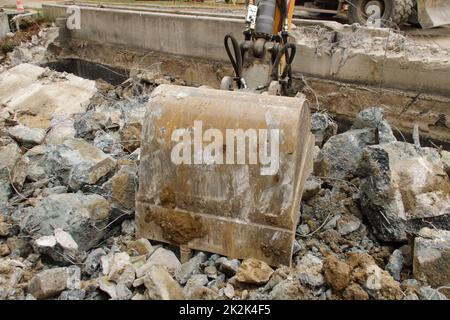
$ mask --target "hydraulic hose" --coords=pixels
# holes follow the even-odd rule
[[[235,37],[231,34],[227,34],[224,39],[224,45],[228,56],[235,72],[236,77],[240,86],[245,88],[246,86],[244,79],[242,77],[242,55],[240,47]],[[231,40],[232,48],[233,50],[233,54],[232,52],[229,45],[229,40]]]
[[[286,64],[281,76],[281,78],[285,78],[287,74],[288,76],[288,78],[291,79],[292,77],[292,63],[294,59],[296,52],[296,48],[295,44],[291,43],[287,43],[285,47],[286,48],[285,50]],[[290,53],[289,50],[289,49],[291,49]]]
[[[295,44],[291,43],[287,43],[286,45],[279,50],[274,61],[273,66],[271,77],[273,80],[278,79],[278,75],[279,67],[283,54],[285,55],[286,59],[286,64],[281,76],[283,78],[287,75],[291,76],[292,73],[291,68],[291,63],[293,62],[296,52],[296,48]],[[289,53],[289,49],[291,50]]]

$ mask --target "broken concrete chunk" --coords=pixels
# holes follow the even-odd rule
[[[82,138],[91,140],[94,139],[95,135],[97,131],[103,131],[101,127],[104,127],[108,120],[107,115],[103,113],[92,110],[88,110],[87,112],[81,113],[75,117],[74,128],[75,128],[76,136]]]
[[[162,247],[155,250],[153,254],[152,254],[144,265],[136,270],[136,276],[141,277],[145,275],[149,271],[151,267],[156,266],[162,266],[166,268],[170,273],[174,273],[181,267],[181,263],[173,252]]]
[[[204,274],[194,274],[187,282],[183,289],[183,291],[186,297],[189,297],[192,291],[199,287],[203,287],[207,285],[209,281],[207,276]]]
[[[85,251],[93,247],[102,240],[107,231],[106,227],[109,221],[110,205],[108,201],[99,195],[86,195],[78,194],[64,193],[62,194],[52,194],[42,200],[34,207],[28,207],[17,211],[12,215],[23,231],[30,232],[34,235],[53,235],[54,228],[59,228],[67,231],[78,245],[80,250]]]
[[[115,281],[118,285],[123,285],[129,288],[130,287],[132,286],[136,276],[135,271],[135,267],[131,264],[126,264],[120,272],[122,273],[118,274],[112,274],[110,275],[110,279]]]
[[[32,248],[28,240],[29,239],[20,238],[16,236],[12,237],[11,236],[7,239],[6,243],[10,250],[12,254],[25,258],[32,252]]]
[[[47,151],[47,146],[43,145],[38,145],[27,151],[25,155],[29,160],[27,167],[26,178],[32,181],[37,181],[42,180],[46,178],[46,173],[44,169],[45,165],[45,154]]]
[[[381,241],[403,241],[407,239],[407,232],[418,232],[426,223],[421,219],[425,218],[438,228],[446,229],[450,228],[450,180],[443,170],[443,165],[436,150],[424,147],[420,152],[415,149],[414,145],[400,142],[366,147],[361,163],[361,173],[362,179],[360,185],[361,202],[362,212],[367,218],[373,229],[374,233]]]
[[[119,283],[116,287],[116,294],[117,300],[129,300],[131,299],[133,294],[131,290],[123,283]]]
[[[302,199],[303,201],[307,201],[316,195],[321,189],[322,184],[322,180],[314,176],[311,176],[306,180],[303,192]]]
[[[133,219],[127,219],[123,221],[121,225],[121,230],[124,235],[134,235],[135,233],[136,227],[135,220]]]
[[[56,228],[54,232],[55,239],[58,244],[64,249],[70,251],[74,251],[78,250],[78,246],[77,244],[70,234],[59,228]]]
[[[45,197],[46,197],[53,194],[60,194],[67,193],[68,189],[67,187],[63,186],[55,186],[57,187],[47,188],[43,189],[42,192],[42,196]]]
[[[235,295],[235,291],[234,287],[230,284],[228,284],[223,288],[219,292],[220,295],[225,295],[228,299],[232,299]]]
[[[310,229],[308,225],[306,224],[303,224],[299,225],[297,229],[297,233],[303,236],[304,236],[310,233]]]
[[[318,287],[324,284],[324,278],[322,274],[323,266],[323,260],[315,256],[310,253],[308,253],[299,260],[296,267],[297,274],[299,279],[302,284],[307,285],[311,287]]]
[[[17,114],[19,122],[30,127],[38,127],[44,129],[48,128],[52,117],[58,115],[67,115],[81,112],[85,112],[83,106],[93,95],[96,91],[95,82],[90,80],[84,79],[71,74],[62,74],[31,64],[22,63],[0,74],[0,103],[5,104],[7,110]],[[52,77],[58,79],[58,81],[49,81]]]
[[[125,108],[121,104],[116,107],[104,107],[96,108],[80,114],[75,118],[74,127],[76,131],[76,136],[84,139],[93,140],[95,136],[98,131],[109,131],[109,129],[115,129],[122,128],[124,125],[123,112]],[[120,104],[122,102],[117,102]]]
[[[0,284],[1,282],[0,291],[0,300],[4,300],[7,299],[15,293],[17,289],[17,284],[21,281],[26,267],[21,261],[12,259],[8,259],[0,259]]]
[[[101,257],[105,256],[106,254],[105,250],[102,248],[97,248],[93,250],[92,250],[86,258],[85,262],[84,260],[83,272],[89,275],[93,275],[98,268],[100,264],[100,261]]]
[[[350,300],[368,300],[369,296],[367,292],[357,283],[352,283],[344,290],[342,295],[345,299]]]
[[[316,176],[323,177],[328,177],[334,179],[345,179],[356,175],[364,147],[377,143],[376,138],[375,129],[369,129],[360,129],[347,131],[341,134],[336,135],[330,138],[324,145],[317,157],[314,163],[314,172]],[[334,182],[332,179],[330,183]]]
[[[113,251],[110,251],[108,254],[101,257],[100,260],[102,272],[103,275],[108,275],[110,271],[110,268],[112,260],[114,253]]]
[[[383,109],[379,107],[371,107],[363,110],[358,114],[352,128],[353,129],[373,128],[377,129],[378,143],[381,144],[393,142],[397,141],[389,124],[384,118]]]
[[[272,288],[280,282],[292,276],[291,274],[293,270],[286,266],[282,266],[275,270],[271,277],[269,281],[264,287],[265,290],[274,289]]]
[[[445,150],[441,151],[441,159],[443,163],[444,167],[444,171],[446,172],[450,179],[450,152],[448,151],[443,151]]]
[[[358,230],[361,225],[361,220],[356,217],[352,215],[345,215],[343,216],[337,220],[336,225],[337,231],[338,231],[340,235],[347,235],[357,230]]]
[[[67,268],[68,274],[69,275],[67,281],[67,289],[72,290],[80,289],[81,285],[81,270],[78,266],[74,265],[72,265]]]
[[[135,194],[137,186],[137,168],[128,166],[121,169],[117,174],[113,176],[112,181],[112,196],[113,206],[118,209],[124,212],[133,212],[135,208]]]
[[[96,182],[115,168],[116,162],[114,159],[108,156],[99,149],[81,139],[68,139],[63,144],[51,147],[46,155],[46,171],[49,176],[56,176],[63,184],[67,185],[74,190],[77,190],[86,184],[95,184]]]
[[[20,150],[16,143],[11,143],[5,146],[0,146],[0,203],[6,203],[12,191],[10,184],[12,171],[16,163],[20,157]]]
[[[8,134],[15,140],[20,144],[27,148],[30,148],[36,145],[42,144],[44,141],[46,133],[44,129],[36,128],[30,128],[26,126],[22,125],[18,125],[8,129]]]
[[[94,146],[95,146],[104,152],[108,154],[110,154],[114,157],[118,157],[124,155],[123,147],[113,133],[108,133],[102,130],[100,130],[95,133],[95,137],[93,142]]]
[[[21,191],[24,183],[27,176],[29,160],[29,158],[25,156],[21,156],[16,163],[13,169],[12,173],[11,182],[15,188],[19,191]]]
[[[205,274],[210,279],[216,279],[217,277],[217,268],[213,265],[209,265],[211,266],[206,266],[203,271]]]
[[[54,297],[67,288],[67,282],[69,275],[67,268],[55,268],[42,271],[32,278],[32,279],[28,285],[28,290],[35,298],[40,299],[44,299]]]
[[[72,289],[70,290],[66,290],[62,292],[61,293],[58,299],[61,300],[73,300],[77,301],[80,300],[84,300],[86,293],[84,290],[80,289]]]
[[[10,254],[11,253],[10,248],[6,245],[8,244],[3,243],[1,244],[0,245],[0,257],[6,256]]]
[[[140,148],[141,138],[142,127],[141,123],[129,123],[131,124],[127,124],[122,128],[121,133],[121,143],[127,151],[131,153],[132,152],[139,148]]]
[[[366,253],[353,252],[348,255],[347,263],[352,271],[350,276],[352,280],[356,280],[365,290],[369,295],[371,297],[375,299],[390,300],[397,300],[402,299],[404,295],[398,282],[394,280],[392,276],[386,271],[381,269],[370,255]]]
[[[62,115],[64,116],[53,116],[50,129],[47,134],[45,139],[45,143],[49,145],[55,145],[62,144],[65,140],[75,138],[74,120],[72,116]]]
[[[150,299],[159,300],[180,300],[184,299],[183,292],[179,284],[175,281],[164,267],[160,266],[152,266],[147,273],[144,280],[145,287],[147,288],[147,294]]]
[[[141,238],[134,241],[133,241],[129,244],[129,248],[134,251],[138,253],[137,254],[141,255],[145,255],[146,257],[150,256],[151,253],[153,253],[154,249],[151,244],[148,240],[144,238]]]
[[[78,261],[78,246],[69,233],[66,232],[56,227],[54,235],[46,236],[42,236],[34,241],[34,251],[49,258],[54,262],[60,265],[66,265],[72,261]]]
[[[338,127],[335,121],[326,113],[316,112],[311,115],[311,131],[315,137],[315,146],[322,147],[325,142],[331,137],[337,134]]]
[[[35,243],[37,247],[42,248],[54,248],[56,245],[57,244],[56,239],[54,235],[50,235],[52,236],[42,236],[37,239],[36,239]]]
[[[181,266],[175,274],[175,279],[182,285],[184,285],[189,279],[192,275],[200,272],[200,265],[204,262],[206,261],[207,257],[203,252],[199,252],[198,254],[193,257],[188,261],[182,264]]]
[[[270,293],[270,299],[277,300],[298,300],[311,299],[312,295],[308,293],[306,289],[299,283],[299,281],[290,277],[280,282],[274,287]]]
[[[112,300],[117,300],[116,284],[114,282],[110,281],[109,281],[107,276],[105,276],[98,279],[98,281],[99,289],[105,292],[109,295]]]
[[[115,253],[112,257],[111,262],[109,268],[108,276],[109,280],[113,281],[118,284],[122,284],[127,287],[131,287],[135,278],[135,273],[134,268],[131,263],[130,257],[127,253],[123,252],[118,252],[120,253]]]
[[[414,244],[413,265],[413,274],[416,279],[429,284],[434,287],[447,286],[450,282],[450,231],[446,230],[435,230],[427,228],[422,228],[419,233],[419,236],[415,238]]]
[[[217,292],[207,287],[197,287],[190,291],[186,297],[187,299],[192,300],[220,300],[221,298]]]
[[[218,270],[224,273],[228,276],[231,277],[235,275],[238,270],[240,266],[240,261],[236,259],[234,259],[230,260],[225,257],[219,257],[215,262],[215,266],[216,266]]]
[[[436,289],[434,289],[428,286],[425,286],[420,288],[420,296],[422,300],[448,300],[446,296],[438,290]]]
[[[11,225],[5,222],[1,222],[0,220],[0,237],[5,237],[9,235],[9,232]]]
[[[238,269],[235,277],[238,282],[261,285],[266,283],[269,281],[270,277],[274,271],[268,264],[262,261],[253,258],[249,258],[244,260]]]
[[[27,174],[26,178],[30,180],[31,181],[35,182],[47,179],[47,173],[44,166],[34,163],[29,164],[26,175]]]
[[[386,265],[386,269],[393,277],[396,281],[400,281],[401,279],[401,273],[403,266],[403,254],[401,250],[400,249],[396,249],[389,258],[388,264]]]

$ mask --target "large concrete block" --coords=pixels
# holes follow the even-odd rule
[[[426,228],[422,228],[419,233],[419,236],[415,238],[414,245],[413,274],[416,279],[426,282],[434,287],[447,286],[450,282],[450,231],[446,230],[441,230]]]

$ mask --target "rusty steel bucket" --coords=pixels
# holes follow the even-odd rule
[[[421,25],[424,29],[436,27],[450,24],[450,0],[417,0],[417,8],[419,21]]]
[[[222,254],[231,258],[256,258],[275,266],[290,265],[296,226],[298,222],[300,201],[305,181],[312,170],[312,152],[315,138],[310,131],[310,111],[306,100],[302,97],[294,98],[168,85],[162,85],[155,89],[149,102],[143,126],[139,176],[139,188],[136,201],[137,236],[177,245],[181,247]],[[217,155],[214,163],[206,152],[212,141],[216,142],[214,150],[209,155]],[[247,133],[244,143],[229,132]],[[272,156],[278,147],[278,157],[261,157],[259,151]],[[259,156],[256,163],[250,152]],[[255,136],[260,138],[258,143],[254,143]]]

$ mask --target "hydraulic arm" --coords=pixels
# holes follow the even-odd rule
[[[251,1],[247,2],[247,12],[245,20],[244,41],[239,44],[232,34],[226,35],[224,40],[225,48],[233,66],[235,74],[234,78],[226,77],[222,80],[221,88],[227,90],[237,89],[260,92],[269,91],[269,93],[287,95],[292,84],[292,69],[291,65],[296,53],[296,48],[294,43],[290,41],[289,31],[295,4],[293,0],[260,0],[255,2]]]

